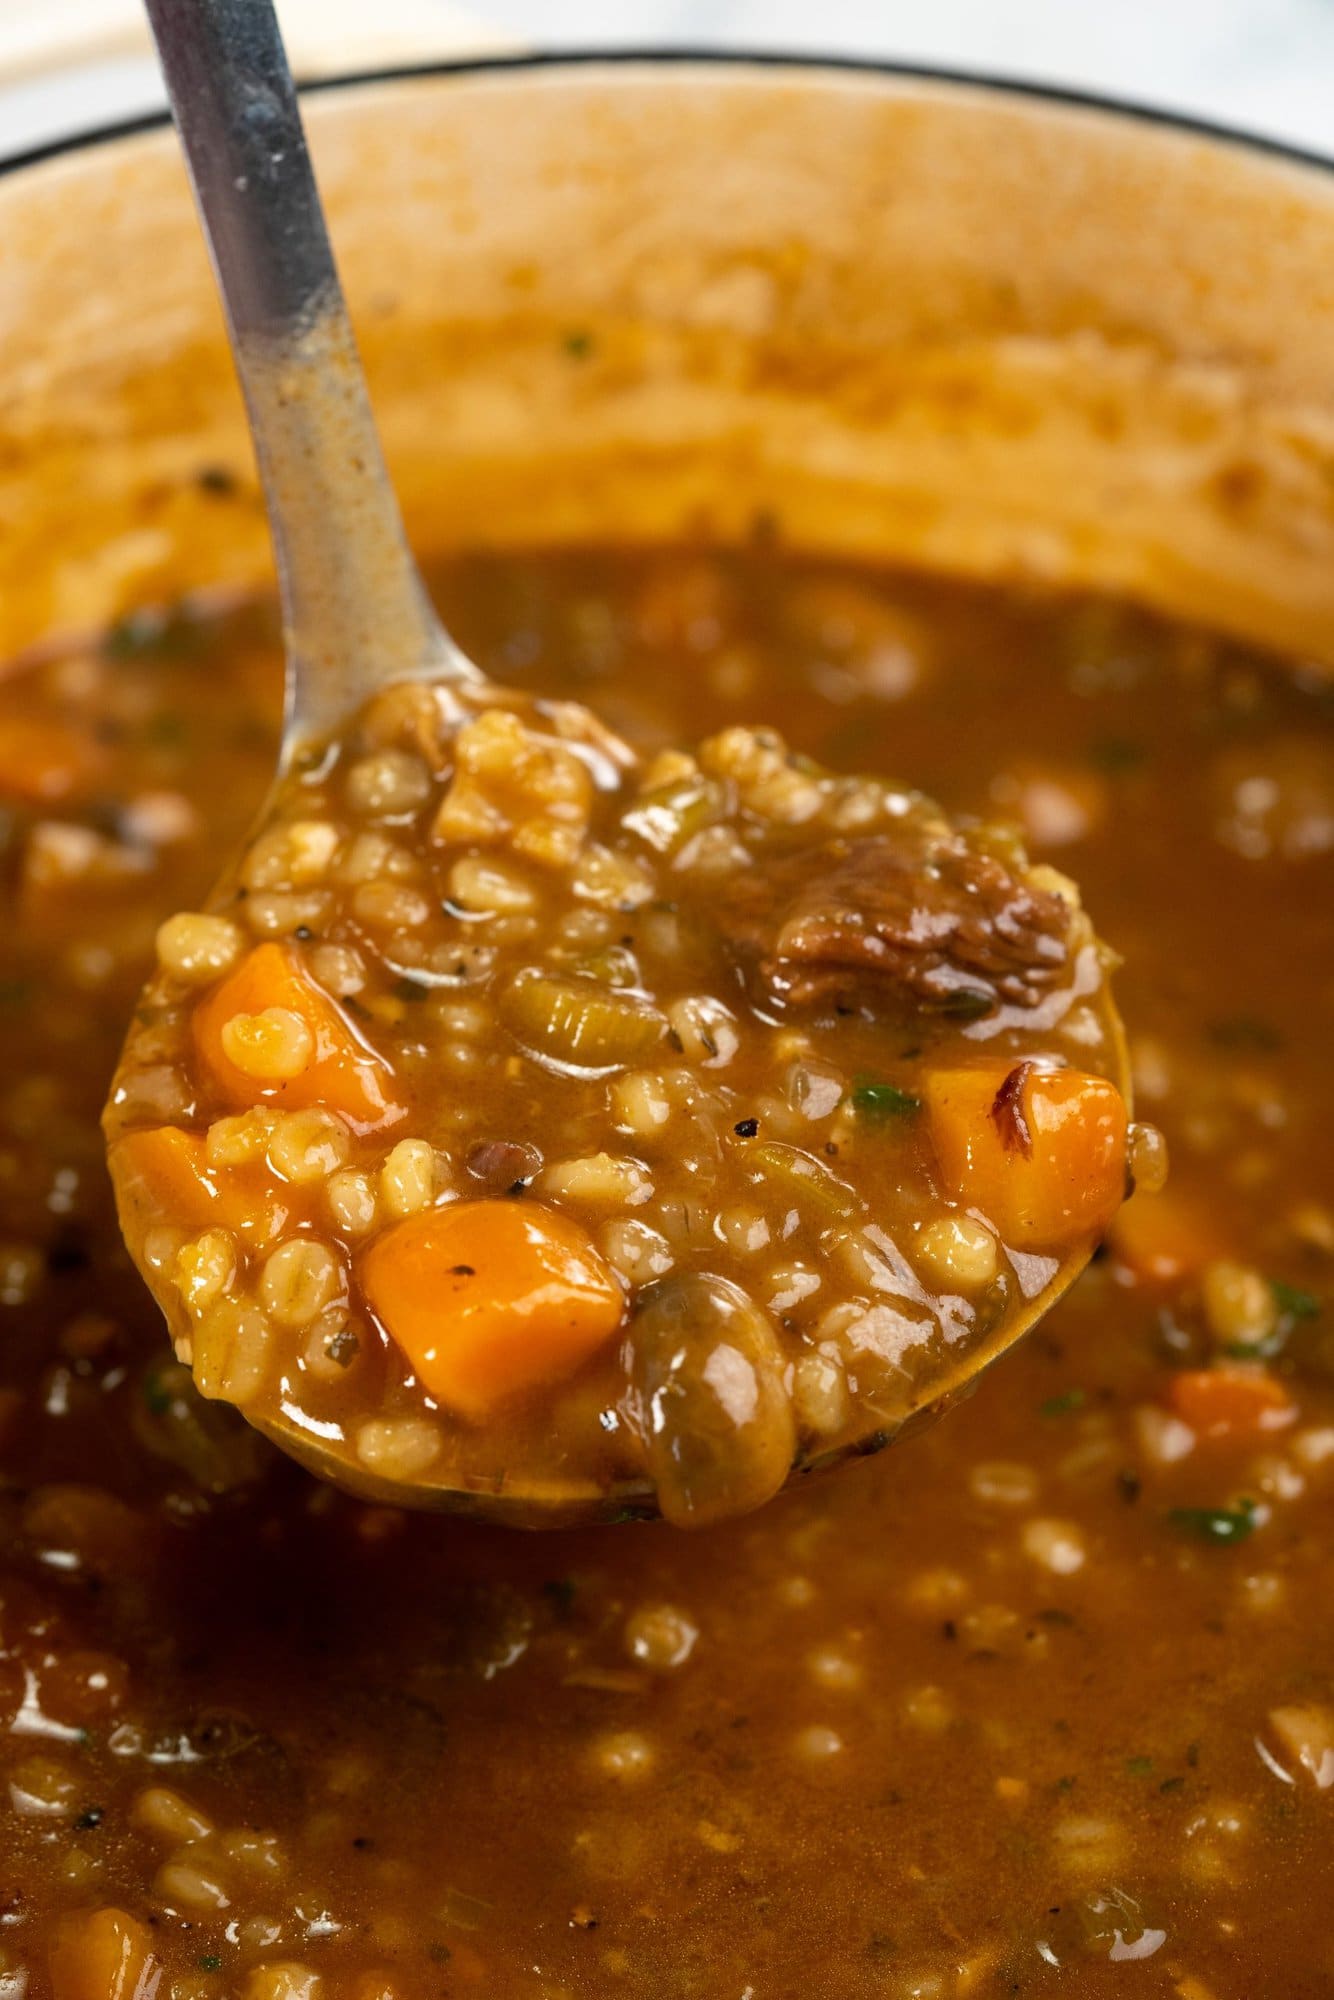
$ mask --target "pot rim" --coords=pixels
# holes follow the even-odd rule
[[[917,82],[1053,107],[1094,113],[1109,119],[1160,128],[1329,175],[1334,174],[1334,156],[1211,119],[1113,95],[976,70],[897,62],[889,59],[770,50],[651,47],[599,48],[468,57],[386,67],[315,78],[301,85],[302,94],[323,94],[375,84],[516,72],[577,72],[601,68],[697,68],[724,73],[748,69]],[[167,128],[171,120],[166,108],[100,124],[0,158],[0,178],[63,157]]]

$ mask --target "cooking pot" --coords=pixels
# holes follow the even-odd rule
[[[961,78],[821,62],[633,57],[484,63],[342,81],[311,95],[309,125],[393,471],[420,548],[774,533],[796,546],[990,577],[1099,587],[1324,661],[1334,661],[1334,179],[1319,161],[1097,103]],[[0,185],[0,656],[185,590],[268,584],[268,541],[222,328],[173,135],[157,123],[15,162]]]

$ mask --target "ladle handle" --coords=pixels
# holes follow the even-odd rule
[[[269,515],[284,611],[289,667],[285,757],[305,739],[335,730],[377,684],[427,674],[462,683],[480,678],[434,616],[408,546],[380,445],[333,255],[292,78],[271,0],[144,0],[230,328]]]

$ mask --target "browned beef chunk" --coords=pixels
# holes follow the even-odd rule
[[[860,994],[898,1010],[942,1009],[983,1014],[1002,1002],[1029,1008],[1061,981],[1067,962],[1070,910],[1057,894],[1030,886],[995,857],[976,851],[958,836],[910,817],[887,834],[841,840],[772,860],[731,882],[724,894],[724,918],[742,955],[775,1001],[800,1005],[829,1003]]]

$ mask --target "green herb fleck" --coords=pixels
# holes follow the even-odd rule
[[[1043,1418],[1050,1419],[1058,1418],[1076,1411],[1084,1407],[1088,1400],[1086,1390],[1076,1386],[1043,1401],[1039,1407],[1039,1413]]]
[[[1140,742],[1129,738],[1109,736],[1096,739],[1089,746],[1089,760],[1096,769],[1108,775],[1119,775],[1140,768],[1147,759],[1147,748]]]
[[[880,1122],[913,1116],[921,1107],[921,1099],[891,1083],[879,1081],[869,1077],[857,1077],[850,1095],[851,1104],[857,1114],[871,1122]]]
[[[1185,1786],[1185,1777],[1180,1775],[1173,1775],[1162,1780],[1157,1788],[1161,1794],[1170,1794],[1183,1790]]]
[[[143,1395],[145,1404],[152,1415],[163,1415],[171,1408],[172,1396],[169,1390],[164,1387],[155,1368],[146,1375],[143,1385]]]
[[[187,739],[187,726],[183,715],[173,710],[162,710],[148,718],[143,733],[145,743],[149,748],[172,749],[180,747]]]
[[[104,1808],[97,1806],[90,1806],[81,1811],[77,1816],[74,1822],[75,1829],[83,1831],[93,1830],[100,1825],[104,1817]]]
[[[1217,1020],[1209,1024],[1207,1031],[1209,1038],[1218,1046],[1226,1049],[1265,1053],[1273,1053],[1283,1048],[1283,1037],[1275,1026],[1263,1017],[1249,1014],[1239,1014]]]
[[[570,328],[562,335],[561,344],[563,352],[571,359],[581,361],[589,358],[593,353],[595,344],[593,336],[587,328]]]
[[[33,989],[31,981],[20,977],[0,978],[0,1006],[20,1006],[30,997]]]
[[[1246,1540],[1257,1526],[1257,1507],[1254,1501],[1244,1497],[1234,1508],[1179,1507],[1169,1510],[1168,1520],[1175,1528],[1208,1541],[1231,1544]]]
[[[975,1020],[985,1017],[994,1011],[995,1003],[992,994],[977,989],[959,988],[947,995],[940,1005],[940,1011],[950,1018],[965,1020]]]
[[[234,473],[224,465],[207,465],[200,468],[196,474],[196,484],[204,492],[217,497],[230,497],[236,490],[238,482]]]
[[[546,1580],[542,1586],[544,1594],[552,1605],[557,1617],[562,1618],[568,1616],[577,1593],[577,1583],[570,1576]]]
[[[435,1942],[427,1946],[427,1957],[434,1964],[447,1964],[452,1957],[451,1949],[445,1944],[440,1942]]]
[[[198,1969],[204,1972],[216,1972],[222,1970],[222,1957],[216,1953],[203,1953],[197,1960]]]
[[[1276,1303],[1284,1316],[1297,1321],[1308,1321],[1318,1317],[1321,1309],[1319,1300],[1311,1293],[1278,1279],[1270,1279],[1270,1288]]]
[[[1143,1754],[1129,1756],[1125,1761],[1125,1768],[1128,1774],[1135,1777],[1143,1777],[1151,1774],[1154,1767],[1152,1757]]]
[[[108,628],[101,642],[102,657],[111,661],[161,660],[188,655],[198,650],[203,634],[197,621],[181,606],[136,610],[116,621]]]

